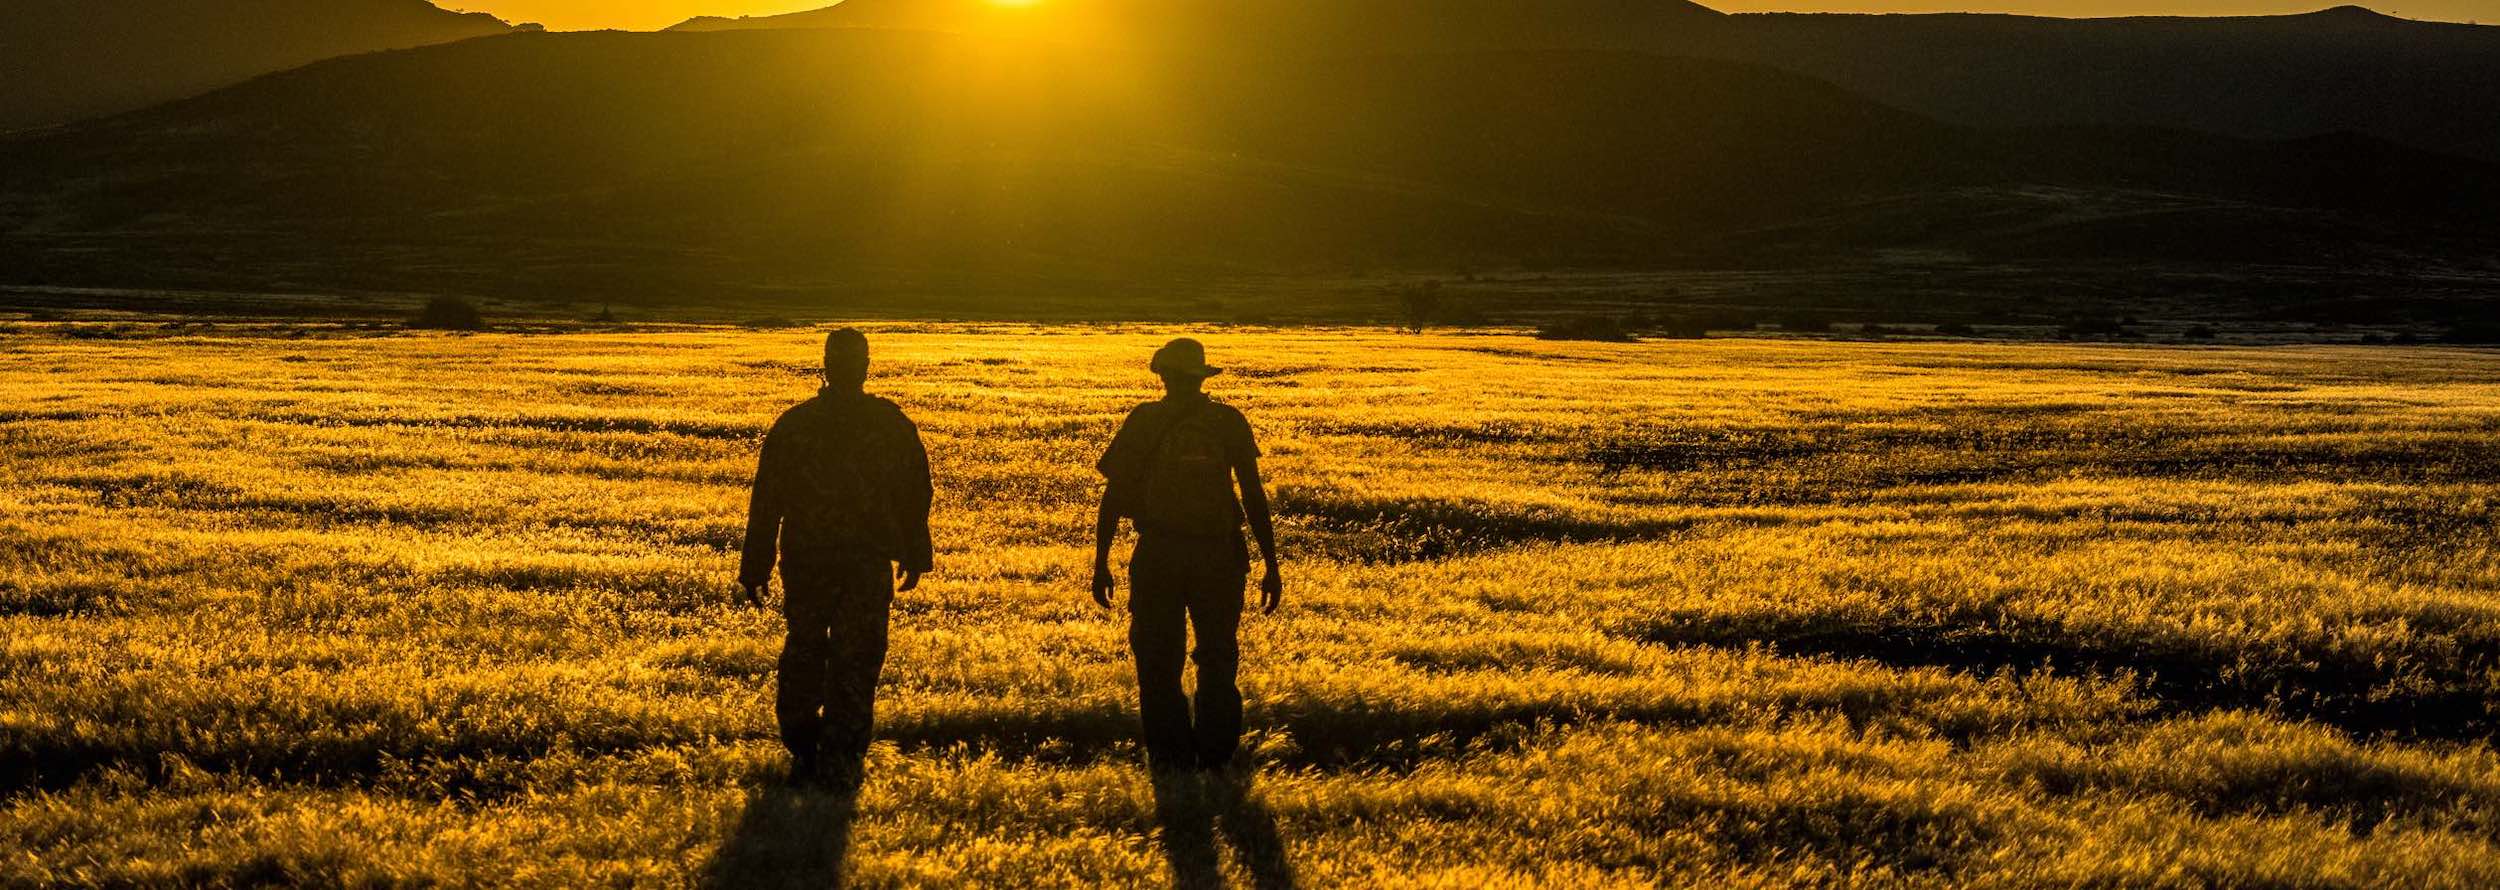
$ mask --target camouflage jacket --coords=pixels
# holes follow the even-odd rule
[[[751,501],[740,579],[747,586],[768,582],[778,559],[785,571],[807,571],[847,558],[881,558],[924,573],[932,568],[933,550],[928,520],[933,498],[929,461],[916,427],[897,405],[876,396],[827,392],[789,410],[775,423],[764,441]]]

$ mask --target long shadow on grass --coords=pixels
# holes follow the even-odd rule
[[[1299,885],[1274,816],[1253,793],[1254,773],[1225,771],[1211,774],[1175,773],[1157,774],[1153,785],[1159,829],[1158,841],[1180,890],[1219,890],[1227,885],[1221,866],[1219,842],[1231,848],[1236,863],[1250,875],[1252,886],[1264,890],[1291,890]]]
[[[117,737],[59,732],[0,738],[0,800],[28,791],[69,788],[108,769],[123,769],[149,782],[171,781],[176,761],[198,770],[314,786],[369,785],[395,762],[440,765],[424,792],[466,802],[494,801],[530,791],[523,772],[490,766],[500,760],[527,761],[561,752],[595,758],[627,755],[654,748],[725,741],[708,735],[589,738],[538,737],[413,739],[388,735],[310,742],[280,726],[249,739],[208,734],[212,742],[179,750],[166,748],[157,737]],[[1528,701],[1460,707],[1380,707],[1359,702],[1324,704],[1305,701],[1254,710],[1252,725],[1290,737],[1292,744],[1270,758],[1289,766],[1400,771],[1475,752],[1507,749],[1525,740],[1528,728],[1613,720],[1660,726],[1698,726],[1741,717],[1740,703],[1662,701],[1615,705],[1568,701]],[[1136,717],[1122,707],[949,714],[884,722],[876,735],[908,752],[963,752],[1031,762],[1092,763],[1135,756]],[[1889,709],[1880,704],[1841,706],[1849,717],[1870,719]],[[744,740],[773,739],[767,728]]]
[[[2500,643],[2461,641],[2442,657],[2408,657],[2403,653],[2342,656],[2325,652],[2249,652],[2193,646],[2179,641],[2106,639],[2055,626],[2028,627],[1978,619],[1946,625],[1870,624],[1807,616],[1777,618],[1708,616],[1665,621],[1635,631],[1637,637],[1662,646],[1764,647],[1781,654],[1869,661],[1896,668],[1937,668],[1979,674],[2134,675],[2157,704],[2146,716],[2160,718],[2219,710],[2253,710],[2332,726],[2350,733],[2404,738],[2477,739],[2500,729],[2488,677],[2500,667]]]
[[[369,416],[299,413],[254,414],[254,420],[322,428],[522,429],[552,432],[637,435],[672,434],[693,438],[732,441],[759,440],[766,430],[761,423],[748,421],[664,419],[626,416],[565,416],[547,415],[502,417],[465,415],[434,417]]]
[[[134,478],[67,476],[50,480],[50,484],[89,490],[99,506],[117,509],[143,508],[176,509],[192,514],[213,513],[230,515],[277,514],[275,527],[299,531],[345,526],[387,525],[414,529],[473,528],[510,523],[512,517],[500,514],[483,514],[472,508],[446,505],[370,503],[351,493],[255,492],[228,484],[171,474]],[[726,553],[736,548],[744,531],[736,525],[724,522],[683,525],[666,522],[541,515],[533,521],[556,528],[625,535],[680,546],[699,546]]]
[[[752,795],[739,823],[701,875],[700,887],[727,890],[781,887],[819,889],[840,886],[858,806],[857,783],[849,783],[830,789],[773,786]]]
[[[2257,438],[2250,429],[2153,425],[2125,415],[2084,413],[2053,423],[1998,419],[2004,412],[1924,412],[1856,418],[1847,423],[1811,422],[1792,427],[1677,430],[1590,444],[1574,458],[1608,476],[1635,470],[1683,475],[1675,484],[1681,499],[1693,505],[1842,503],[1879,490],[1921,486],[1979,484],[2094,476],[2286,482],[2295,480],[2372,481],[2394,484],[2477,484],[2500,480],[2500,446],[2482,431],[2454,430],[2286,441]],[[1854,421],[1915,419],[1929,424],[1914,428],[1867,426]]]
[[[1623,522],[1591,519],[1554,511],[1532,511],[1476,502],[1427,499],[1374,499],[1287,490],[1277,494],[1277,511],[1297,534],[1296,552],[1315,553],[1330,559],[1367,564],[1390,564],[1426,561],[1539,543],[1597,543],[1653,539],[1687,531],[1700,524],[1697,520],[1675,519]]]

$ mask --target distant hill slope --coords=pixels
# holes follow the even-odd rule
[[[1176,52],[1284,48],[1319,53],[1577,48],[1637,49],[1652,46],[1676,28],[1722,15],[1686,0],[1056,0],[1019,7],[986,0],[848,0],[808,12],[736,19],[700,17],[671,29],[692,31],[803,28],[899,28],[996,34],[1031,34],[1066,43],[1109,44],[1121,49]]]
[[[2309,14],[2276,17],[2067,19],[1990,15],[1739,15],[1664,46],[1669,52],[1765,63],[1826,79],[1880,100],[1956,122],[1986,126],[2088,124],[2169,127],[2265,138],[2288,138],[2352,131],[2450,153],[2500,161],[2500,27],[2399,20],[2351,6]]]
[[[327,58],[376,50],[413,47],[513,31],[514,27],[486,14],[449,12],[423,0],[8,0],[0,3],[0,130],[47,125],[141,108]]]
[[[24,283],[622,294],[701,301],[723,292],[784,293],[970,271],[1104,280],[1373,268],[1656,267],[1711,258],[1816,257],[1896,247],[1966,251],[1981,258],[2177,256],[2308,263],[2341,251],[2432,250],[2455,230],[2479,230],[2500,182],[2490,167],[2358,139],[2269,144],[2156,130],[1971,131],[1892,109],[1815,80],[1763,66],[1632,53],[1549,51],[1306,58],[1131,55],[915,31],[792,30],[719,33],[523,35],[329,61],[135,115],[0,140],[0,270]]]
[[[1518,49],[1630,49],[1761,63],[1815,76],[1887,103],[1973,126],[2088,125],[2171,127],[2258,138],[2291,138],[2349,131],[2500,162],[2500,27],[2407,21],[2348,6],[2304,15],[2260,17],[2066,19],[2001,15],[1720,14],[1677,0],[1056,0],[1026,8],[1004,8],[985,0],[848,0],[817,11],[748,19],[696,19],[679,28],[897,27],[965,31],[1031,31],[1059,39],[1188,52],[1251,48],[1305,52]]]
[[[0,142],[0,243],[34,249],[0,263],[81,281],[172,268],[189,244],[253,263],[200,262],[201,274],[265,274],[279,266],[338,281],[333,264],[363,265],[377,287],[448,277],[475,288],[541,286],[593,277],[628,284],[821,280],[874,268],[989,266],[1047,270],[1267,270],[1479,258],[1643,256],[1723,227],[1771,220],[1840,195],[1930,178],[1958,160],[1949,129],[1793,74],[1733,63],[1602,53],[1443,55],[1260,64],[1185,56],[1127,56],[910,31],[823,30],[524,35],[325,62],[137,115]]]

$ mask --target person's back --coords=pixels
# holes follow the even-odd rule
[[[785,566],[795,562],[871,555],[925,571],[933,550],[927,532],[928,468],[916,427],[895,403],[866,393],[828,390],[785,412],[768,434],[759,472],[758,496],[772,500],[766,509],[780,518],[779,550]],[[771,571],[772,542],[748,541],[746,576],[760,580]],[[751,524],[750,532],[766,531]]]
[[[1241,532],[1246,522],[1266,560],[1262,605],[1272,613],[1281,602],[1282,586],[1270,513],[1257,463],[1258,445],[1243,413],[1205,396],[1202,381],[1220,372],[1206,365],[1202,345],[1183,338],[1158,351],[1152,367],[1166,381],[1166,398],[1133,409],[1098,464],[1107,482],[1097,526],[1093,596],[1105,609],[1113,606],[1109,551],[1120,519],[1131,519],[1139,535],[1131,564],[1130,641],[1140,683],[1140,709],[1149,759],[1159,769],[1218,768],[1232,761],[1242,730],[1242,703],[1238,685],[1238,627],[1250,557]],[[1198,686],[1194,704],[1181,682],[1191,628],[1197,636]]]
[[[756,603],[779,565],[788,631],[779,665],[775,710],[784,740],[793,754],[792,779],[850,781],[871,740],[875,689],[887,649],[887,628],[897,577],[902,591],[912,590],[934,561],[928,521],[933,494],[927,457],[916,428],[895,404],[863,392],[869,356],[864,335],[846,329],[827,338],[825,388],[815,397],[784,413],[765,438],[751,501],[739,584]]]
[[[1145,403],[1135,408],[1122,428],[1131,434],[1125,441],[1117,437],[1099,467],[1107,477],[1125,475],[1123,515],[1135,522],[1140,530],[1192,535],[1220,535],[1238,532],[1246,517],[1235,492],[1235,467],[1247,456],[1255,456],[1256,445],[1246,417],[1238,410],[1200,394]]]

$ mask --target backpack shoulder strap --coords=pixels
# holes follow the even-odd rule
[[[1162,420],[1149,447],[1145,452],[1151,460],[1159,458],[1178,429],[1205,411],[1214,402],[1204,399],[1179,406],[1172,415]]]
[[[1138,515],[1139,489],[1161,459],[1174,431],[1202,410],[1200,405],[1186,404],[1171,408],[1171,414],[1156,413],[1152,424],[1144,429],[1133,458],[1116,467],[1117,473],[1107,472],[1106,499],[1117,515],[1133,519]],[[1153,407],[1158,403],[1148,403],[1147,407]]]

